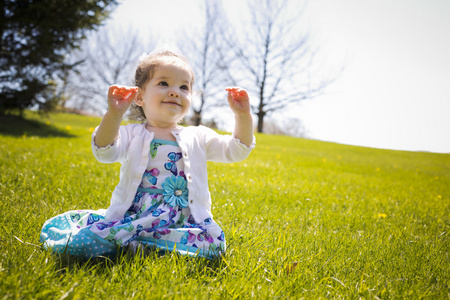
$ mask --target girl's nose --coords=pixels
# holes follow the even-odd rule
[[[169,94],[170,97],[174,97],[178,98],[179,96],[179,94],[178,93],[174,91],[170,91]]]

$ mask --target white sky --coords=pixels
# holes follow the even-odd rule
[[[305,17],[311,25],[314,41],[320,47],[324,62],[328,62],[331,67],[343,66],[344,70],[323,96],[303,103],[295,109],[289,109],[295,116],[299,116],[310,138],[371,147],[406,150],[419,150],[450,153],[450,0],[373,0],[369,1],[351,0],[311,0],[308,5]],[[149,31],[165,37],[160,42],[176,45],[179,29],[197,27],[202,20],[203,12],[200,7],[201,0],[123,0],[110,21],[124,27],[139,27],[143,40],[148,39]],[[243,0],[225,0],[226,11],[234,11],[241,16],[246,6]]]

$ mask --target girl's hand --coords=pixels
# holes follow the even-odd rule
[[[250,103],[248,94],[246,90],[238,87],[230,87],[225,89],[228,91],[228,100],[231,110],[236,114],[234,115],[246,114],[250,114]]]
[[[249,147],[251,146],[253,139],[253,122],[250,110],[251,106],[250,105],[249,97],[247,91],[238,87],[234,87],[225,89],[228,91],[228,101],[231,109],[235,114],[235,126],[234,133],[235,137],[239,139],[243,143]]]
[[[133,87],[113,85],[109,87],[108,94],[108,111],[111,113],[119,114],[123,116],[131,104],[135,99],[138,92],[138,87]]]

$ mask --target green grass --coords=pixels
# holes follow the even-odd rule
[[[153,252],[143,256],[126,252],[114,259],[77,260],[72,257],[55,255],[43,249],[39,243],[40,228],[46,219],[68,210],[107,208],[112,190],[118,182],[119,164],[99,164],[90,151],[90,134],[101,119],[65,114],[52,114],[49,118],[29,113],[27,123],[21,122],[14,118],[0,119],[0,299],[65,299],[224,298],[316,298],[446,299],[450,298],[450,155],[381,150],[279,136],[257,135],[257,146],[248,159],[232,165],[209,163],[210,190],[213,196],[213,214],[226,233],[228,247],[227,254],[222,260],[210,261]]]

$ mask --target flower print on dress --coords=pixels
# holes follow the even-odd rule
[[[145,193],[139,192],[137,192],[134,199],[134,203],[139,203],[141,199],[144,194]]]
[[[149,187],[153,186],[157,184],[157,177],[160,173],[159,169],[155,168],[154,168],[150,170],[145,170],[142,178],[142,182],[141,182],[140,186],[145,187]]]
[[[205,240],[209,242],[210,243],[214,243],[214,240],[209,233],[205,230],[200,233],[199,233],[197,237],[198,241],[203,241]]]
[[[183,177],[177,176],[172,175],[172,176],[167,178],[165,182],[162,185],[164,190],[163,194],[164,198],[164,201],[173,207],[177,205],[184,208],[188,206],[188,195],[187,182]]]
[[[188,231],[184,233],[184,234],[180,239],[180,243],[184,244],[185,245],[189,243],[194,243],[196,239],[196,235],[192,233],[189,231]]]
[[[145,228],[140,224],[136,226],[136,231],[133,235],[128,242],[129,244],[132,241],[136,240],[141,234],[143,232],[152,232],[156,230],[152,228]]]
[[[136,215],[140,210],[140,207],[136,205],[133,205],[133,203],[125,214],[125,217],[128,217],[132,215]]]
[[[113,227],[117,222],[118,221],[112,221],[110,222],[102,222],[96,223],[96,227],[100,230],[102,230]]]
[[[170,234],[171,231],[167,228],[167,226],[168,222],[166,220],[156,219],[152,222],[152,228],[147,229],[143,229],[142,231],[151,232],[153,232],[153,238],[157,239],[161,239],[162,235],[165,235]]]
[[[104,219],[104,217],[94,213],[90,213],[92,214],[89,214],[87,222],[87,225],[91,225],[99,221],[101,220],[99,219]]]
[[[120,220],[120,223],[123,224],[127,224],[131,223],[134,219],[134,216],[125,216],[124,218]]]
[[[177,176],[178,175],[178,171],[176,163],[178,161],[182,158],[182,153],[178,152],[171,152],[168,154],[169,162],[164,164],[165,169],[170,171],[173,175]]]
[[[162,235],[166,235],[171,233],[171,231],[170,230],[166,228],[161,228],[163,229],[156,229],[156,230],[153,234],[153,238],[157,239],[161,239]]]
[[[125,212],[124,216],[125,218],[129,218],[133,217],[131,220],[139,218],[140,214],[144,212],[146,208],[146,204],[144,204],[141,206],[139,206],[139,201],[131,205],[129,209]]]
[[[159,219],[155,219],[152,223],[151,226],[152,224],[152,229],[157,228],[164,227],[167,223],[167,221]]]
[[[75,223],[79,221],[83,216],[87,214],[88,213],[82,212],[70,212],[70,217],[72,222]]]
[[[224,242],[225,240],[224,232],[222,230],[221,234],[217,239],[220,241]]]
[[[150,153],[152,158],[154,159],[156,156],[158,147],[164,144],[160,143],[161,142],[155,142],[153,140],[150,146]]]
[[[176,225],[178,225],[179,227],[183,227],[182,226],[184,222],[187,218],[186,216],[181,213],[180,214],[178,221],[177,220]]]
[[[135,227],[130,223],[126,223],[128,224],[120,225],[122,226],[112,227],[110,230],[109,235],[104,238],[106,240],[117,244],[121,246],[123,246],[123,242],[122,239],[120,239],[116,238],[116,235],[122,230],[124,230],[128,232],[132,232]]]
[[[165,212],[166,212],[166,211],[160,208],[158,208],[152,212],[152,216],[157,217],[158,217]]]
[[[170,224],[174,224],[176,222],[173,220],[177,215],[177,211],[172,207],[171,206],[169,214],[169,218]]]
[[[196,223],[194,217],[191,215],[190,214],[186,222],[184,222],[183,228],[199,228],[203,230],[203,227],[199,224]]]

